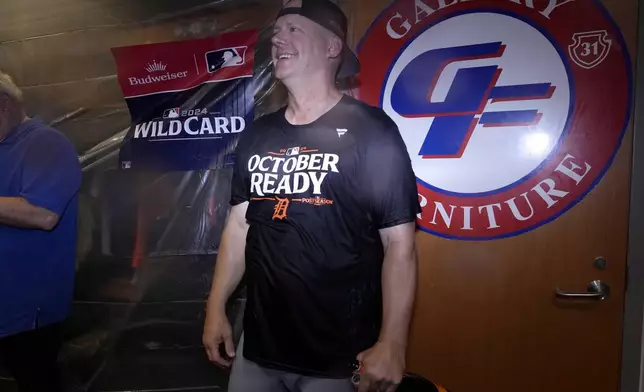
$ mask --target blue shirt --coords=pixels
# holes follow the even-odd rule
[[[59,222],[52,231],[18,228],[0,223],[0,337],[7,336],[64,320],[69,315],[74,285],[78,196],[81,180],[81,169],[75,149],[65,136],[36,119],[30,119],[13,129],[0,144],[0,204],[3,197],[20,197],[26,199],[30,204],[44,208],[59,215]]]

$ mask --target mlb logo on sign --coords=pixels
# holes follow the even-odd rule
[[[298,155],[300,151],[300,147],[294,147],[292,148],[288,148],[286,152],[286,156]]]
[[[226,48],[208,52],[205,54],[207,67],[209,73],[214,73],[223,68],[239,66],[244,64],[245,53],[248,47],[244,47]]]
[[[621,33],[599,1],[573,1],[457,0],[448,2],[439,0],[397,0],[376,19],[359,45],[358,57],[365,66],[359,75],[359,99],[383,109],[396,124],[405,143],[417,178],[418,194],[422,210],[418,217],[418,226],[424,231],[450,239],[483,240],[515,236],[550,222],[573,207],[601,180],[618,150],[630,117],[632,90],[630,59]]]
[[[163,114],[163,118],[178,118],[180,115],[180,108],[178,107],[176,108],[166,109]]]

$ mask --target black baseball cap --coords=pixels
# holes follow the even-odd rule
[[[341,63],[336,78],[341,79],[356,75],[360,70],[360,63],[356,56],[346,43],[348,23],[347,18],[339,7],[329,0],[301,0],[301,7],[286,6],[281,9],[276,18],[290,14],[294,14],[302,16],[318,24],[336,34],[343,42],[343,48],[341,56]]]

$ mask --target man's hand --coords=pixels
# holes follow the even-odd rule
[[[359,354],[356,359],[362,363],[362,370],[360,374],[360,380],[358,392],[394,392],[402,380],[405,369],[405,348],[400,344],[393,342],[385,342],[379,341],[371,348]]]
[[[220,344],[224,342],[226,354],[232,359],[235,355],[235,350],[232,335],[232,329],[225,313],[216,312],[213,314],[208,314],[205,321],[203,337],[202,338],[209,360],[221,366],[229,367],[232,362],[221,357],[219,350]]]
[[[362,364],[362,371],[360,377],[359,392],[394,392],[402,380],[405,369],[405,355],[409,323],[412,311],[416,282],[415,228],[414,223],[410,222],[380,230],[380,234],[385,252],[382,275],[383,293],[383,323],[378,342],[371,348],[359,354],[357,358]]]

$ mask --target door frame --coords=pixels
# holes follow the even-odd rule
[[[624,316],[623,323],[621,377],[621,392],[644,392],[644,362],[643,358],[644,310],[644,238],[644,173],[644,25],[644,0],[638,0],[638,17],[637,50],[633,67],[634,71],[633,144],[631,168],[631,183],[630,200],[626,287]]]

